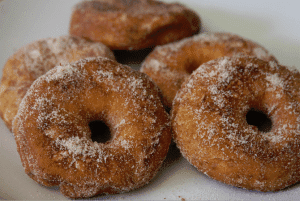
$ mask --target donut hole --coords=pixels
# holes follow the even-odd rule
[[[255,109],[256,108],[251,108],[246,115],[246,120],[249,125],[252,125],[257,127],[259,131],[263,132],[267,132],[271,131],[272,127],[272,122],[268,115],[263,112],[263,111]]]
[[[105,122],[98,120],[94,120],[96,121],[92,121],[89,123],[89,127],[91,131],[91,138],[93,142],[104,143],[108,142],[112,137],[109,127],[107,126]]]

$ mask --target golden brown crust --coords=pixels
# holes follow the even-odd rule
[[[12,130],[12,121],[17,112],[20,103],[26,92],[33,82],[35,80],[42,75],[55,66],[61,64],[76,61],[87,57],[102,56],[114,59],[114,56],[111,50],[101,43],[93,43],[77,37],[67,36],[59,36],[61,37],[43,39],[33,42],[21,48],[17,51],[9,58],[4,67],[0,88],[0,115],[9,129]]]
[[[148,183],[158,170],[167,154],[171,138],[171,132],[169,118],[160,100],[158,89],[152,81],[145,75],[106,58],[99,57],[81,60],[75,63],[56,67],[37,79],[32,85],[22,101],[17,115],[13,123],[13,129],[19,154],[26,173],[33,179],[39,183],[48,186],[59,185],[62,193],[66,196],[72,198],[90,197],[99,194],[124,192],[138,188]],[[112,138],[103,144],[92,141],[89,123],[96,120],[102,120],[110,129]]]
[[[275,56],[270,55],[266,49],[255,43],[249,40],[247,40],[237,35],[229,33],[204,33],[173,43],[157,47],[146,58],[142,65],[141,71],[145,73],[151,77],[161,90],[163,94],[164,103],[167,107],[171,108],[173,100],[182,83],[189,77],[191,73],[203,63],[224,56],[231,56],[239,54],[243,54],[251,56],[255,56],[266,61],[276,61]]]
[[[174,134],[174,138],[184,157],[200,171],[215,179],[234,186],[261,191],[276,191],[300,181],[300,158],[299,154],[300,138],[300,94],[299,90],[300,84],[300,72],[279,65],[275,62],[266,62],[253,57],[242,57],[225,57],[207,62],[199,67],[182,86],[175,98],[172,110],[172,126]],[[261,131],[255,126],[247,124],[246,115],[251,108],[262,111],[272,120],[272,126],[270,131]]]
[[[83,1],[79,3],[74,7],[72,17],[71,15],[70,29],[69,31],[71,35],[83,37],[93,41],[101,42],[114,50],[137,50],[164,44],[185,38],[199,32],[200,28],[200,20],[196,13],[179,4],[169,4],[153,0],[91,0],[89,1]]]

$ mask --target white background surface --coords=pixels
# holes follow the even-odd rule
[[[281,64],[300,68],[300,2],[295,0],[254,0],[250,1],[230,0],[225,1],[215,0],[177,0],[198,12],[202,20],[203,31],[222,31],[235,33],[259,43],[275,55]],[[124,194],[105,196],[99,196],[92,199],[110,199],[167,200],[179,200],[183,199],[192,200],[300,200],[300,183],[281,191],[265,193],[245,190],[230,186],[211,179],[199,172],[180,156],[176,150],[171,150],[170,155],[167,159],[157,176],[146,187]],[[69,23],[71,12],[71,7],[79,0],[2,0],[0,4],[0,71],[2,77],[2,69],[7,59],[20,47],[38,39],[68,34]],[[25,174],[18,155],[13,137],[0,119],[0,199],[65,199],[60,193],[57,187],[47,188],[36,183]],[[170,0],[166,2],[175,2]]]

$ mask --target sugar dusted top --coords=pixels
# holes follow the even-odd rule
[[[170,127],[167,114],[162,106],[156,86],[144,75],[107,58],[98,57],[96,58],[87,58],[74,63],[57,66],[35,81],[21,103],[20,108],[14,122],[14,133],[21,159],[26,172],[35,180],[40,183],[50,185],[60,185],[61,192],[70,198],[89,197],[101,193],[117,193],[131,190],[146,184],[156,173],[167,153],[171,138]],[[89,123],[96,120],[100,120],[108,126],[112,137],[109,141],[102,143],[92,141]]]
[[[284,188],[300,180],[299,173],[300,166],[299,162],[300,130],[300,110],[299,106],[300,96],[300,73],[272,62],[265,62],[254,57],[240,56],[233,57],[223,57],[203,64],[193,72],[189,79],[184,83],[174,99],[172,111],[172,126],[174,133],[174,139],[183,154],[197,169],[215,179],[235,186],[262,191],[272,191]],[[267,130],[261,130],[257,126],[248,124],[247,115],[251,110],[263,112],[271,120],[271,128]]]

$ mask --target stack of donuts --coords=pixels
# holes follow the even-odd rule
[[[70,198],[84,198],[99,195],[127,192],[144,186],[155,176],[167,155],[172,138],[184,157],[201,172],[216,180],[238,187],[261,191],[277,191],[300,181],[300,156],[298,152],[300,145],[300,91],[300,73],[296,70],[279,64],[276,58],[263,47],[254,42],[231,33],[200,33],[201,27],[200,17],[195,12],[181,4],[160,2],[155,0],[90,0],[80,2],[74,6],[70,22],[69,35],[35,41],[21,48],[10,57],[4,66],[0,94],[0,116],[14,135],[19,155],[26,174],[38,183],[47,186],[59,186],[61,193]],[[152,50],[141,64],[140,70],[135,70],[117,61],[113,51],[140,51],[148,48]],[[109,128],[110,138],[99,142],[92,139],[94,135],[102,136],[103,132],[93,133],[90,124],[97,121],[105,124]],[[259,115],[264,115],[266,123],[252,121]]]

